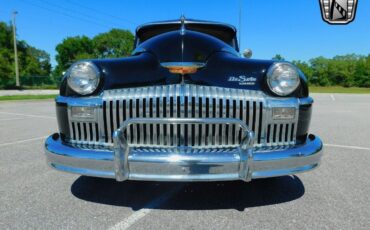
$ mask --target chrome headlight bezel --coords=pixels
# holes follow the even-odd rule
[[[267,73],[267,84],[270,90],[275,94],[279,96],[287,96],[291,94],[299,87],[300,83],[300,77],[299,70],[292,64],[285,62],[281,62],[277,63],[274,63],[269,69]],[[288,81],[288,86],[283,86],[285,85],[281,83],[283,83],[287,84]]]
[[[101,74],[97,66],[92,63],[93,62],[85,61],[81,61],[73,64],[66,73],[68,86],[75,92],[81,95],[88,95],[94,92],[97,88],[100,82]]]

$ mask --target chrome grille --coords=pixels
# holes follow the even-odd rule
[[[69,113],[70,137],[70,143],[95,148],[113,146],[113,132],[121,126],[125,120],[132,118],[234,118],[242,120],[255,134],[255,147],[262,147],[289,146],[295,144],[298,118],[299,98],[276,98],[270,97],[260,91],[234,89],[219,87],[182,84],[156,86],[110,90],[106,90],[99,99],[94,98],[92,104],[98,108],[97,120],[93,122],[73,120]],[[125,133],[128,143],[133,146],[151,147],[174,146],[188,146],[204,148],[233,147],[239,146],[241,135],[240,128],[234,125],[220,124],[177,124],[137,124],[130,126]],[[296,108],[296,115],[294,119],[288,120],[272,120],[272,107],[292,106]]]
[[[99,127],[97,123],[93,122],[88,122],[70,121],[70,133],[72,141],[72,143],[81,144],[93,144],[98,145],[99,143],[100,138],[99,131]]]
[[[268,146],[275,145],[288,145],[294,143],[295,137],[294,138],[295,128],[295,124],[287,123],[288,124],[281,123],[283,124],[268,124],[267,129],[266,142]]]
[[[260,145],[265,136],[263,131],[262,133],[265,100],[261,93],[257,91],[250,91],[217,87],[213,87],[193,85],[166,85],[141,88],[134,88],[105,91],[103,98],[103,109],[105,141],[109,144],[113,142],[112,136],[114,131],[121,125],[124,120],[137,117],[156,118],[174,117],[175,118],[235,118],[243,120],[254,131],[256,139],[256,145]],[[187,124],[176,125],[168,124],[164,125],[142,124],[133,125],[127,130],[126,137],[129,144],[136,146],[176,146],[213,147],[217,146],[230,147],[234,147],[239,145],[241,140],[241,132],[240,128],[233,125],[221,124],[223,125],[197,125]]]

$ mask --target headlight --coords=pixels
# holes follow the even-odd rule
[[[82,95],[86,95],[91,93],[95,91],[99,83],[100,79],[100,74],[98,69],[93,63],[89,62],[78,62],[74,64],[73,64],[71,68],[69,69],[67,79],[68,84],[71,89],[78,93]]]
[[[267,83],[270,89],[275,93],[280,96],[285,96],[290,94],[296,90],[300,83],[300,79],[298,71],[296,67],[291,64],[287,63],[274,63],[270,68],[267,73]]]

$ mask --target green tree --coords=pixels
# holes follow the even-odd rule
[[[276,54],[273,58],[272,56],[272,60],[280,61],[284,61],[285,59],[282,55],[278,54]]]
[[[12,78],[14,78],[13,70],[14,68],[13,63],[14,58],[12,46],[13,37],[12,36],[12,30],[11,26],[6,24],[7,23],[0,22],[0,87],[3,87],[11,84],[12,80]]]
[[[61,76],[62,72],[69,68],[72,63],[81,59],[94,58],[95,56],[94,54],[93,43],[91,39],[85,36],[77,36],[75,37],[69,37],[65,39],[61,43],[56,46],[56,50],[58,54],[56,56],[56,60],[58,64],[55,69],[55,74]]]
[[[134,38],[133,34],[129,30],[112,29],[111,31],[104,33],[99,34],[91,39],[85,36],[68,37],[62,41],[62,43],[58,44],[56,48],[57,53],[56,57],[57,65],[54,72],[55,76],[61,76],[63,71],[67,70],[71,64],[77,61],[82,59],[97,58],[113,58],[129,56],[131,53],[133,48]]]
[[[324,86],[328,86],[332,85],[332,83],[329,78],[328,67],[328,59],[327,59],[323,57],[316,57],[318,58],[314,58],[309,61],[312,69],[312,78],[313,82],[315,85]]]
[[[134,42],[134,37],[132,33],[127,30],[113,29],[110,32],[104,33],[99,34],[93,38],[94,51],[94,55],[99,58],[115,58],[128,56],[131,54]]]
[[[366,56],[368,57],[363,57],[358,61],[356,65],[356,69],[354,75],[356,76],[354,80],[356,86],[365,87],[370,87],[370,55]]]
[[[44,51],[31,46],[24,41],[17,40],[18,58],[19,62],[20,80],[22,84],[26,77],[35,76],[49,76],[51,71],[50,59],[49,55]],[[14,58],[13,35],[12,26],[7,24],[3,22],[0,22],[0,88],[9,87],[14,87],[15,83]]]
[[[309,83],[313,83],[314,85],[315,79],[313,75],[313,71],[309,64],[307,62],[299,61],[293,61],[292,63],[298,67],[304,74],[305,75],[309,82]]]

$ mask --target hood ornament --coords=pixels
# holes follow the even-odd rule
[[[161,66],[168,69],[170,73],[185,75],[188,74],[193,74],[197,72],[197,71],[205,66],[205,63],[199,62],[164,62],[160,64],[162,65]]]
[[[180,32],[181,35],[184,35],[186,30],[185,25],[185,17],[183,14],[180,18],[181,25]]]

